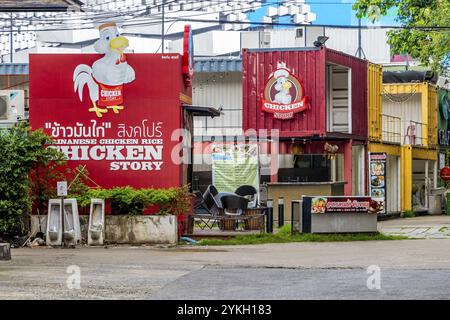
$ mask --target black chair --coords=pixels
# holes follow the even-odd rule
[[[258,193],[256,189],[252,186],[248,185],[243,185],[236,189],[235,193],[240,196],[245,197],[249,200],[248,208],[256,208],[258,204]]]
[[[210,185],[207,189],[203,195],[199,192],[195,192],[196,198],[195,213],[194,218],[200,219],[200,224],[197,224],[202,230],[206,228],[212,229],[217,221],[217,217],[219,213],[219,209],[220,205],[217,201],[215,197],[218,193],[216,188],[214,186]]]
[[[248,206],[249,200],[243,197],[236,195],[226,195],[221,197],[222,207],[221,211],[224,216],[220,222],[220,229],[225,230],[231,231],[236,230],[239,221],[243,215]]]
[[[228,209],[235,210],[238,212],[232,214],[241,214],[243,210],[247,209],[248,204],[249,200],[244,197],[237,195],[239,196],[233,195],[226,195],[222,197],[221,196],[222,207],[225,211],[226,214]]]
[[[214,197],[218,195],[218,191],[214,185],[209,185],[207,189],[207,191],[209,191]]]

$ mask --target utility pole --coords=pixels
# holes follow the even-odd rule
[[[12,65],[13,61],[13,14],[11,11],[10,16],[10,62]]]
[[[165,0],[162,0],[162,24],[161,39],[162,45],[161,43],[162,49],[161,53],[162,52],[164,55],[164,51],[165,33]]]
[[[362,37],[361,18],[359,18],[358,21],[358,48],[355,54],[357,56],[362,59],[364,56],[364,60],[366,57],[364,51],[362,47]]]

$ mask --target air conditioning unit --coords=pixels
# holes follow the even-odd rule
[[[25,95],[23,90],[0,90],[0,123],[4,124],[7,123],[15,123],[21,120],[25,119],[25,112],[24,108],[25,102]]]
[[[271,46],[271,36],[272,36],[270,31],[261,31],[260,34],[260,48],[270,48]]]

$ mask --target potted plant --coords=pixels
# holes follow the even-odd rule
[[[173,200],[165,205],[161,208],[163,212],[177,216],[178,228],[178,239],[180,239],[183,234],[192,234],[193,228],[192,219],[190,219],[191,214],[192,216],[194,205],[194,195],[189,192],[189,186],[182,186],[184,187],[176,188],[172,189],[174,193]]]

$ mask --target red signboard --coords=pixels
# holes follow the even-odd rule
[[[30,59],[30,123],[33,129],[41,128],[54,139],[55,146],[67,155],[70,166],[85,165],[90,174],[90,178],[102,187],[109,188],[116,186],[151,187],[167,187],[178,186],[182,183],[181,166],[172,160],[172,152],[179,143],[178,135],[172,136],[174,131],[182,127],[182,114],[180,96],[190,97],[190,92],[184,85],[182,69],[182,56],[175,54],[130,54],[125,58],[123,53],[119,59],[108,61],[108,55],[86,54],[31,54]]]
[[[287,68],[285,63],[278,63],[277,69],[274,73],[270,75],[265,87],[264,93],[261,99],[262,101],[262,110],[265,112],[272,113],[276,119],[280,119],[284,120],[293,118],[295,113],[305,111],[308,107],[308,99],[305,95],[303,85],[299,79]]]

